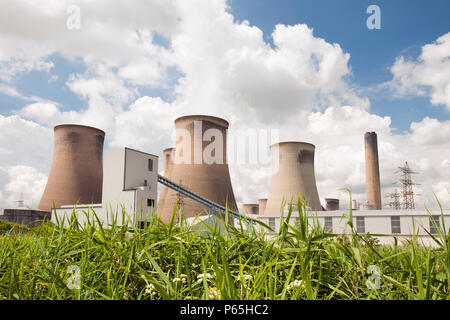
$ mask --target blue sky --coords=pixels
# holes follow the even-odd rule
[[[304,23],[313,28],[315,37],[324,38],[327,42],[340,44],[343,50],[351,55],[350,64],[353,76],[349,81],[364,92],[371,100],[371,112],[381,116],[390,116],[392,120],[392,127],[400,131],[409,130],[410,123],[420,121],[426,116],[443,120],[450,120],[450,113],[443,107],[432,106],[427,97],[404,97],[400,99],[387,92],[373,92],[365,90],[393,78],[390,69],[398,56],[417,58],[423,45],[432,42],[449,30],[450,25],[448,15],[450,11],[450,2],[445,0],[417,1],[398,0],[394,1],[316,0],[232,0],[230,4],[232,13],[237,21],[247,20],[262,30],[266,41],[272,43],[271,35],[276,24],[294,25]],[[49,82],[50,74],[39,71],[33,71],[20,77],[15,84],[16,89],[24,96],[36,96],[61,103],[61,110],[70,109],[78,110],[85,107],[84,103],[63,84],[71,73],[83,73],[86,67],[81,59],[70,61],[57,53],[49,58],[55,64],[52,73],[58,76],[57,80]],[[369,30],[366,26],[366,21],[369,16],[365,11],[370,4],[377,4],[381,9],[381,30]],[[13,110],[23,107],[25,100],[11,97],[0,93],[0,103],[3,115],[10,115]],[[148,87],[139,87],[140,95],[159,96],[168,101],[172,101],[175,97],[170,88],[165,90]],[[171,79],[175,82],[179,75],[176,70],[172,70]]]
[[[394,1],[316,0],[282,0],[278,1],[260,0],[230,0],[231,11],[237,21],[247,20],[262,30],[266,41],[271,42],[271,34],[276,24],[292,25],[305,23],[314,29],[314,36],[322,38],[331,43],[338,43],[344,51],[351,54],[350,65],[353,75],[349,81],[371,100],[371,112],[381,116],[390,116],[392,120],[392,127],[400,131],[409,130],[410,123],[420,121],[426,116],[443,120],[450,120],[450,112],[443,107],[431,105],[427,97],[409,97],[395,98],[391,93],[383,91],[374,92],[367,90],[381,83],[392,79],[390,68],[398,56],[417,58],[423,45],[430,43],[449,30],[450,25],[448,15],[450,11],[450,2],[445,0],[417,1],[398,0]],[[50,74],[39,71],[33,71],[20,77],[15,83],[15,88],[24,96],[37,96],[60,103],[62,110],[78,110],[87,106],[80,99],[64,85],[69,75],[75,73],[83,73],[86,67],[81,59],[69,60],[58,54],[54,54],[49,59],[55,64],[51,74],[59,76],[57,80],[49,82]],[[365,11],[370,4],[377,4],[381,9],[381,30],[369,30],[366,26],[366,19],[370,16]],[[11,97],[0,93],[0,103],[3,115],[10,115],[12,110],[19,109],[27,102],[22,99]],[[165,89],[140,86],[140,95],[159,96],[168,101],[172,101],[175,96],[170,87]],[[175,81],[179,75],[175,70],[171,70],[171,81]]]
[[[328,42],[337,43],[351,55],[350,64],[353,74],[352,82],[363,89],[392,79],[390,68],[394,63],[397,56],[402,55],[406,57],[417,58],[423,45],[434,41],[450,30],[450,1],[444,0],[417,1],[405,0],[338,0],[282,0],[278,1],[256,0],[231,0],[232,13],[238,21],[247,20],[262,30],[267,41],[271,41],[271,34],[276,24],[295,24],[304,23],[313,28],[315,36],[323,38]],[[366,92],[371,101],[371,112],[381,116],[391,116],[392,126],[400,131],[409,130],[410,122],[419,122],[426,116],[443,120],[450,120],[450,112],[442,106],[432,106],[427,97],[395,98],[385,92],[372,93]],[[366,26],[366,20],[370,15],[366,13],[368,5],[377,4],[381,10],[381,30],[369,30]]]
[[[391,191],[397,167],[407,160],[415,170],[421,172],[419,192],[432,203],[436,192],[450,207],[450,159],[448,154],[450,139],[450,1],[363,0],[116,0],[57,0],[7,0],[2,5],[1,15],[10,19],[0,19],[0,205],[11,203],[22,191],[32,204],[39,201],[51,163],[52,131],[54,124],[73,123],[94,126],[107,132],[106,148],[127,146],[162,156],[162,150],[173,145],[173,120],[180,115],[205,113],[229,120],[231,129],[261,128],[280,131],[279,141],[305,141],[317,145],[316,176],[320,195],[345,199],[346,195],[336,193],[337,188],[349,187],[362,202],[365,196],[364,160],[362,138],[365,131],[376,131],[379,136],[380,162],[383,170],[382,185],[384,192]],[[267,195],[271,167],[262,165],[256,172],[253,167],[234,166],[230,169],[237,199],[251,203]],[[369,30],[366,25],[369,14],[365,12],[371,4],[381,8],[381,30]],[[67,28],[68,6],[79,5],[82,22],[78,31]],[[423,60],[418,59],[425,48],[426,54]]]

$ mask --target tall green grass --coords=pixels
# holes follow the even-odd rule
[[[346,235],[327,234],[318,223],[308,224],[308,213],[304,202],[299,198],[296,213],[290,205],[277,234],[269,238],[256,227],[236,228],[227,221],[195,230],[181,218],[179,224],[164,224],[156,216],[152,216],[143,230],[132,224],[119,225],[116,219],[111,219],[108,226],[102,226],[93,210],[84,211],[89,223],[81,224],[75,214],[68,221],[48,222],[25,233],[14,231],[0,235],[0,299],[257,299],[446,299],[450,299],[450,255],[449,234],[443,223],[435,239],[437,247],[429,248],[420,246],[415,237],[406,245],[381,246],[367,236],[359,235],[354,231],[350,213],[347,217],[349,229]],[[72,265],[79,269],[81,287],[69,288],[74,275]],[[128,215],[122,210],[117,214],[126,220]],[[299,223],[294,225],[291,220],[298,215]],[[174,216],[181,213],[174,210]]]

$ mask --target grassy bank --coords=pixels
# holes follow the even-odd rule
[[[300,210],[300,224],[294,227],[287,224],[292,217],[292,211],[286,216],[286,222],[275,237],[269,240],[256,230],[242,231],[232,228],[222,233],[212,229],[207,233],[193,231],[185,222],[178,226],[172,224],[166,225],[154,217],[144,229],[113,225],[108,228],[95,227],[95,222],[82,227],[74,217],[69,225],[47,223],[42,226],[26,232],[19,232],[15,229],[8,234],[2,229],[0,237],[0,299],[273,299],[450,299],[450,256],[449,235],[443,226],[435,240],[439,246],[435,248],[422,248],[414,238],[407,245],[390,247],[379,245],[369,237],[354,234],[349,212],[348,235],[326,234],[319,225],[307,226],[306,214]]]

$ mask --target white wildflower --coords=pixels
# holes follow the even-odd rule
[[[154,296],[158,295],[157,294],[156,287],[152,284],[151,283],[147,285],[145,291],[146,294],[150,294]]]
[[[218,289],[214,287],[210,287],[212,288],[209,288],[209,298],[212,300],[216,300],[220,299],[220,293]]]
[[[295,280],[289,284],[287,288],[288,292],[289,291],[293,289],[298,288],[302,286],[303,286],[303,281],[301,280]]]
[[[177,283],[175,282],[179,282],[186,283],[187,281],[187,275],[183,274],[181,274],[180,277],[177,277],[172,280],[172,282]]]
[[[253,279],[252,275],[244,274],[243,275],[241,279],[241,275],[237,275],[239,276],[235,279],[238,281],[242,281],[242,279],[245,281],[249,281]]]
[[[207,273],[205,274],[199,274],[197,277],[198,280],[196,281],[199,283],[203,282],[204,277],[206,280],[211,279],[214,277],[211,274]]]

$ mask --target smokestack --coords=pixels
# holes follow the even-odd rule
[[[243,213],[245,214],[249,214],[258,215],[259,211],[259,205],[257,204],[243,204]]]
[[[229,209],[236,211],[237,207],[231,183],[226,153],[227,145],[226,141],[227,137],[228,122],[220,118],[203,115],[191,115],[175,119],[176,137],[176,146],[174,163],[171,170],[171,180],[210,200],[223,206],[228,205]],[[207,213],[209,208],[191,199],[180,195],[179,206],[183,208],[183,217],[191,217]],[[159,211],[164,222],[170,221],[178,194],[173,190],[168,190],[164,204]]]
[[[39,209],[45,211],[50,211],[53,207],[53,201],[57,208],[64,205],[87,204],[96,204],[102,202],[102,188],[103,168],[102,166],[105,132],[95,128],[78,125],[59,125],[54,128],[55,141],[53,159],[51,169],[44,193],[39,204]]]
[[[366,180],[366,187],[367,199],[372,206],[374,210],[382,210],[381,200],[380,181],[379,166],[378,151],[377,140],[377,136],[375,132],[368,132],[364,134],[365,146],[365,158]]]
[[[281,142],[271,146],[272,164],[272,174],[268,199],[266,208],[264,214],[280,213],[283,198],[285,201],[285,209],[292,202],[293,206],[297,204],[297,200],[301,193],[306,199],[306,204],[310,207],[312,211],[323,211],[319,198],[316,184],[314,166],[314,157],[315,147],[313,144],[301,142]]]
[[[173,163],[174,163],[175,152],[175,148],[168,148],[164,150],[163,150],[164,172],[164,176],[170,180],[171,180]],[[163,208],[165,204],[166,199],[169,188],[164,185],[163,185],[161,189],[160,198],[159,196],[158,204],[158,208]]]
[[[326,198],[325,200],[326,202],[326,211],[334,211],[339,210],[339,199]]]
[[[266,208],[267,202],[268,199],[264,198],[265,199],[259,199],[259,215],[265,214],[264,213]]]

